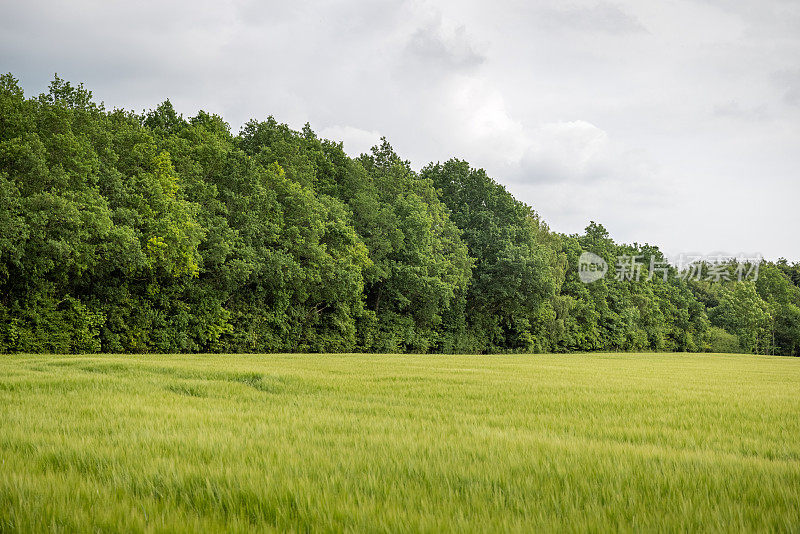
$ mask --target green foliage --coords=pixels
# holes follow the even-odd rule
[[[426,352],[442,342],[457,347],[458,341],[441,339],[440,334],[453,337],[452,325],[443,324],[444,317],[452,314],[463,298],[470,279],[471,263],[467,249],[460,237],[460,230],[450,218],[446,207],[440,202],[438,194],[431,181],[414,173],[407,161],[402,161],[384,138],[380,146],[374,147],[370,155],[362,155],[359,161],[366,173],[363,187],[350,199],[356,228],[365,238],[374,265],[366,291],[367,304],[376,314],[378,321],[373,346],[374,350],[391,352],[400,351]]]
[[[741,352],[739,340],[736,336],[719,327],[712,326],[709,331],[709,343],[711,351],[717,353],[737,353]]]
[[[753,283],[749,282],[742,282],[735,285],[730,289],[725,289],[721,297],[719,305],[711,311],[712,324],[724,328],[729,332],[737,336],[741,349],[746,352],[756,353],[767,351],[769,346],[769,335],[772,324],[772,319],[768,305],[758,294]]]
[[[452,212],[452,219],[463,231],[463,239],[475,264],[467,297],[466,318],[471,339],[467,346],[470,351],[492,352],[501,351],[529,351],[541,348],[536,336],[535,323],[545,312],[539,308],[556,293],[555,253],[542,238],[547,232],[532,209],[516,200],[501,186],[487,176],[483,170],[471,169],[465,161],[451,160],[443,164],[430,165],[422,171],[422,176],[431,180],[441,192],[443,200]]]
[[[308,124],[299,133],[271,118],[247,123],[236,136],[222,118],[202,111],[187,120],[167,101],[143,115],[118,110],[108,111],[93,102],[90,91],[55,77],[47,93],[28,99],[11,74],[0,76],[0,352],[279,352],[462,352],[699,351],[730,344],[722,329],[736,338],[741,350],[796,355],[800,352],[800,266],[783,261],[764,265],[755,285],[733,283],[733,265],[727,265],[729,280],[686,282],[670,267],[668,279],[616,280],[613,267],[619,255],[635,256],[644,264],[665,261],[656,246],[616,244],[602,225],[592,222],[580,236],[552,233],[533,210],[480,170],[459,159],[426,166],[419,174],[385,140],[358,159],[347,157],[341,144],[318,138]],[[577,262],[584,250],[600,255],[612,267],[606,277],[588,285],[579,280]]]

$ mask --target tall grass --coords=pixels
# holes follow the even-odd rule
[[[800,531],[800,359],[735,355],[616,354],[608,355],[424,356],[364,355],[162,356],[3,356],[0,360],[0,531],[341,531],[536,531],[556,529],[574,531]]]

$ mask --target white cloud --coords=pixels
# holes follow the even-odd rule
[[[374,130],[369,131],[351,126],[345,126],[336,125],[325,128],[318,133],[319,137],[343,142],[343,146],[346,152],[353,157],[369,152],[372,147],[380,143],[380,133]]]

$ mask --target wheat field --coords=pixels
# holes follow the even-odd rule
[[[127,355],[79,356],[5,355],[0,362],[0,531],[160,532],[273,531],[463,532],[468,531],[800,531],[800,359],[763,356],[686,354],[505,355],[500,356],[310,355]]]

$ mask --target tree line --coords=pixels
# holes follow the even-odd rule
[[[783,261],[762,263],[755,281],[688,279],[670,265],[668,275],[620,281],[611,273],[588,285],[579,279],[579,256],[589,250],[613,266],[620,254],[666,262],[657,246],[615,243],[601,224],[591,223],[580,236],[553,233],[532,208],[519,201],[483,171],[457,159],[431,164],[417,172],[384,141],[358,158],[348,157],[339,143],[319,138],[308,125],[298,132],[272,119],[248,122],[236,136],[222,118],[202,111],[188,119],[178,115],[169,101],[140,114],[95,104],[90,91],[56,77],[45,94],[26,98],[17,80],[9,73],[0,77],[0,352],[450,352],[699,351],[800,354],[800,264]]]

